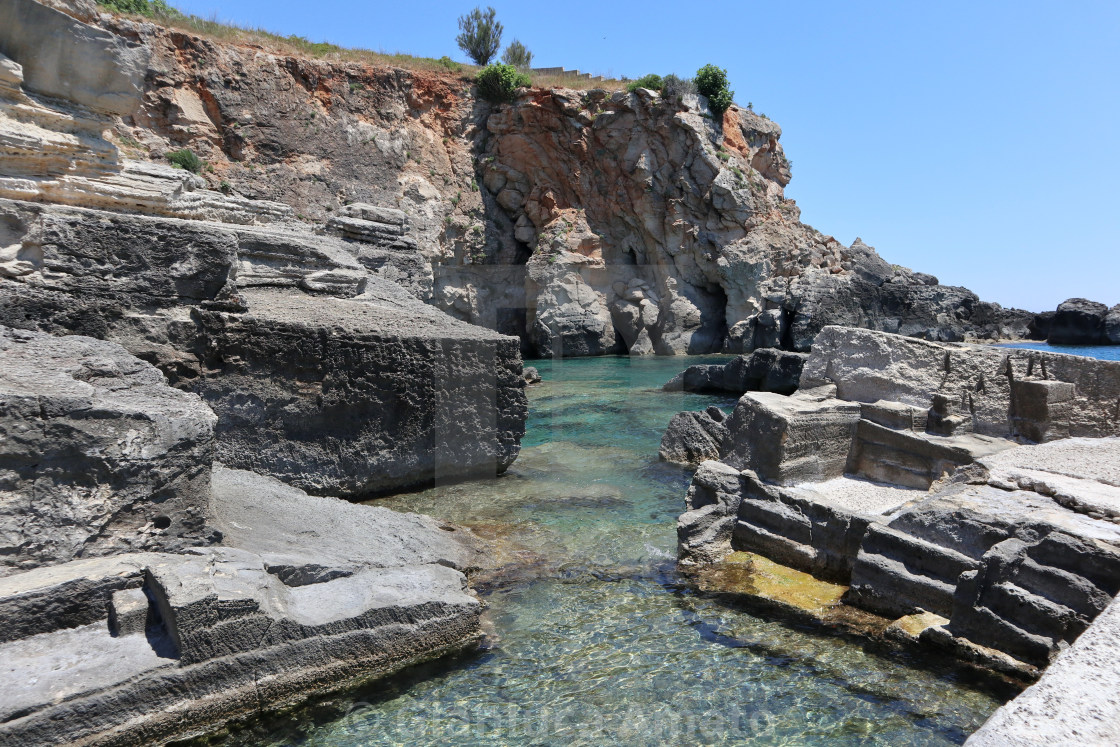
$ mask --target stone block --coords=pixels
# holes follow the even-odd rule
[[[741,398],[728,422],[729,437],[725,443],[723,460],[735,468],[753,470],[762,479],[782,485],[790,485],[801,482],[826,480],[843,475],[860,410],[858,403],[833,400],[816,401],[796,396],[788,397],[772,393],[748,393]]]
[[[1023,379],[1012,382],[1011,390],[1011,426],[1014,434],[1037,443],[1041,443],[1066,438],[1070,436],[1070,422],[1075,401],[1076,387],[1071,383],[1051,380]]]

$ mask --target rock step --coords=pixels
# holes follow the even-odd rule
[[[1049,662],[1057,647],[1050,637],[1029,632],[1002,616],[983,606],[970,607],[965,615],[955,614],[947,628],[953,635],[963,637],[976,644],[993,648],[1011,655],[1025,662],[1044,668]]]
[[[951,614],[954,585],[931,577],[911,572],[903,562],[882,556],[861,554],[858,557],[853,571],[852,582],[845,601],[859,607],[890,616],[910,615],[922,610],[945,616]]]
[[[976,569],[978,562],[962,554],[885,526],[872,524],[868,529],[853,567],[850,593],[853,603],[873,610],[895,615],[910,614],[919,609],[949,617],[952,611],[954,593],[960,573]]]
[[[740,519],[735,523],[732,535],[732,545],[734,549],[757,553],[777,562],[799,570],[816,568],[818,556],[817,550],[808,544],[792,539],[782,530],[772,531],[761,525]]]

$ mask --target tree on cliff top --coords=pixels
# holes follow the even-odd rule
[[[458,45],[476,64],[486,66],[499,49],[503,26],[496,19],[496,10],[488,6],[485,12],[478,7],[458,19],[458,25],[461,32],[456,39]]]
[[[531,64],[533,53],[518,40],[515,39],[506,49],[502,56],[503,62],[520,69],[528,69]]]

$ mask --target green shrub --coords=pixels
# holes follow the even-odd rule
[[[519,41],[515,39],[506,49],[502,56],[503,62],[507,64],[523,70],[530,68],[533,54],[527,47]]]
[[[198,175],[203,169],[205,164],[200,158],[189,149],[183,149],[168,153],[166,157],[173,167],[188,170]]]
[[[732,105],[734,92],[729,89],[727,74],[725,69],[709,64],[699,69],[694,79],[698,93],[704,96],[708,99],[710,109],[714,115],[720,116]]]
[[[516,98],[516,88],[531,85],[531,79],[525,74],[520,72],[512,65],[498,63],[487,66],[477,74],[476,80],[479,96],[495,103],[511,102]]]
[[[661,92],[662,96],[666,98],[679,98],[687,94],[694,94],[698,92],[695,84],[692,79],[678,77],[674,74],[669,74],[662,79]]]
[[[660,91],[662,87],[663,83],[661,76],[654,74],[648,74],[640,78],[627,84],[627,91],[632,93],[639,88],[643,88],[655,91]]]
[[[119,13],[126,13],[151,17],[172,17],[181,18],[182,14],[177,10],[171,7],[163,0],[97,0],[97,4]]]
[[[437,63],[452,73],[459,73],[462,69],[462,65],[452,60],[447,55],[440,57]]]
[[[466,15],[459,17],[458,24],[461,33],[455,38],[458,45],[477,65],[486,66],[498,51],[503,30],[502,24],[496,20],[496,12],[493,7],[488,7],[485,12],[478,7]]]

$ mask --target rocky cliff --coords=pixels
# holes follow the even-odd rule
[[[101,15],[97,22],[147,54],[139,109],[113,122],[110,152],[160,164],[168,152],[188,147],[205,159],[205,184],[232,201],[280,202],[311,228],[329,223],[352,202],[394,206],[407,214],[413,227],[409,240],[395,246],[393,276],[406,264],[413,294],[458,318],[521,337],[526,354],[571,356],[617,352],[678,354],[777,346],[804,351],[825,324],[845,324],[939,340],[1026,336],[1030,316],[982,302],[966,289],[939,285],[933,277],[889,264],[859,240],[849,247],[799,221],[799,208],[782,193],[791,176],[776,122],[734,106],[718,121],[698,96],[662,97],[655,93],[526,89],[513,104],[492,105],[476,97],[469,79],[459,76],[285,56],[261,49],[211,41],[153,25]]]

